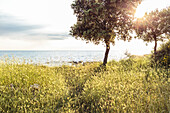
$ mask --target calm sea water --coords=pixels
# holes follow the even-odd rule
[[[76,62],[80,61],[87,62],[98,61],[102,61],[104,57],[104,51],[84,51],[70,50],[66,50],[62,51],[56,50],[58,51],[0,51],[0,57],[2,61],[5,58],[14,59],[14,58],[19,60],[20,61],[24,60],[27,63],[31,63],[43,65],[50,65],[52,66],[61,64],[65,64],[69,62],[76,61]],[[108,59],[110,60],[114,59],[115,60],[119,60],[125,57],[123,53],[116,51],[110,51]]]

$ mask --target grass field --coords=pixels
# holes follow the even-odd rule
[[[71,66],[53,67],[39,66],[28,64],[19,64],[13,61],[6,61],[0,63],[0,112],[60,112],[58,113],[65,112],[80,112],[85,113],[94,112],[98,113],[103,112],[120,112],[147,113],[151,112],[158,113],[168,113],[170,110],[170,102],[169,97],[170,93],[169,84],[170,80],[168,77],[170,70],[165,68],[152,65],[148,57],[143,57],[131,58],[118,61],[110,61],[105,68],[100,66],[103,63],[95,63],[87,64],[84,66]]]

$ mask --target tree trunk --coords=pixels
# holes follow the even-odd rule
[[[107,63],[107,61],[110,48],[110,43],[106,43],[106,49],[104,58],[103,63],[104,67]]]
[[[156,57],[157,47],[157,41],[155,36],[154,38],[155,42],[154,50],[154,54]]]

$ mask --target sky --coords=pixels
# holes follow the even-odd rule
[[[70,5],[73,3],[73,0],[0,0],[0,50],[105,50],[104,44],[97,45],[91,44],[93,43],[86,44],[86,42],[80,40],[76,40],[68,34],[71,26],[76,23],[76,16],[74,15]],[[148,47],[143,41],[134,39],[130,42],[118,41],[116,39],[116,45],[111,47],[111,50],[116,50],[125,51],[127,50],[133,54],[146,54],[150,52],[153,48],[154,44],[148,44]],[[146,11],[148,12],[157,8],[161,9],[165,7],[170,6],[170,0],[144,0],[137,10],[135,16],[140,18]]]

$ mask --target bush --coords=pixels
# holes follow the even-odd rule
[[[162,67],[162,66],[168,68],[170,67],[170,40],[167,42],[162,44],[158,50],[155,57],[156,64]],[[152,58],[154,58],[154,55],[152,55]]]

